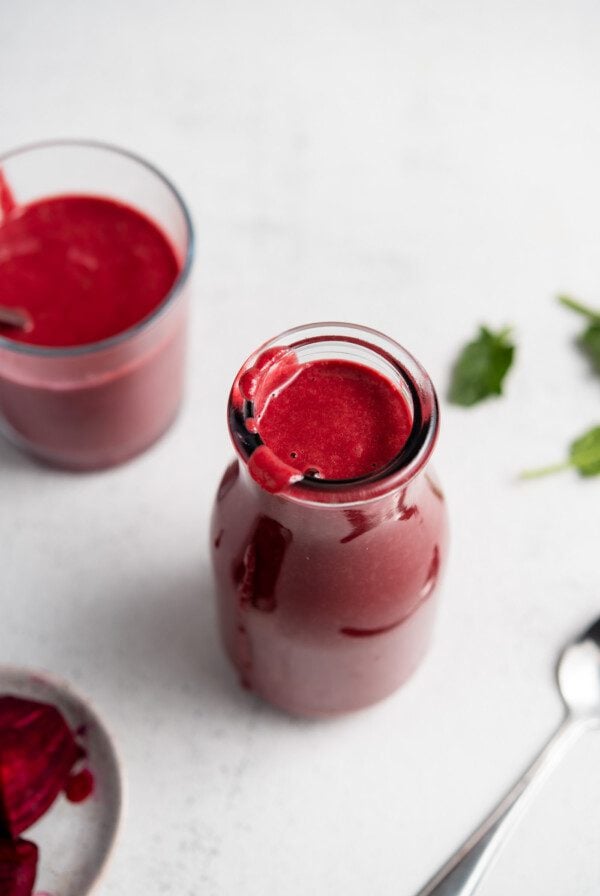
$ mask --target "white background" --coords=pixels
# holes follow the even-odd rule
[[[68,475],[37,466],[4,443],[0,447],[0,661],[40,666],[65,676],[91,697],[113,731],[123,757],[129,790],[128,816],[101,894],[201,896],[411,896],[502,794],[562,717],[552,669],[561,644],[600,612],[599,485],[570,473],[524,486],[513,481],[520,468],[561,459],[569,440],[600,419],[600,384],[571,345],[580,322],[556,305],[554,295],[565,289],[600,306],[600,7],[596,0],[429,2],[424,0],[167,2],[0,2],[0,148],[51,136],[89,136],[116,142],[146,155],[173,177],[191,206],[198,236],[188,397],[184,412],[173,431],[144,457],[114,471],[93,475]],[[371,710],[332,723],[302,723],[276,713],[239,690],[216,640],[207,547],[207,521],[217,480],[230,452],[224,417],[227,390],[240,363],[260,342],[292,324],[335,318],[377,326],[419,356],[444,396],[449,363],[478,322],[514,325],[520,352],[504,398],[467,412],[443,404],[443,428],[436,459],[452,513],[453,547],[434,650],[404,691]],[[591,896],[600,890],[600,736],[591,734],[556,772],[481,889],[482,896]]]

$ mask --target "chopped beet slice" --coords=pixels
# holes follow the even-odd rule
[[[0,834],[14,838],[32,825],[44,814],[64,788],[71,770],[78,757],[78,748],[73,736],[60,712],[51,705],[11,696],[1,696],[0,701]]]
[[[14,841],[0,840],[0,895],[5,896],[31,896],[35,882],[38,857],[38,849],[36,845],[23,839]]]
[[[89,769],[84,769],[79,772],[71,775],[68,780],[65,787],[65,795],[70,802],[77,803],[83,802],[93,793],[95,784],[93,775]]]

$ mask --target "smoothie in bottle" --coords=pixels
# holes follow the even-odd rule
[[[234,382],[229,403],[229,426],[238,457],[225,471],[215,503],[211,535],[222,639],[243,684],[286,711],[307,716],[328,716],[363,707],[390,694],[410,676],[422,658],[430,641],[439,581],[446,554],[447,527],[444,497],[427,464],[437,436],[438,410],[434,389],[425,371],[404,349],[380,333],[344,324],[324,324],[299,328],[278,337],[249,358]]]

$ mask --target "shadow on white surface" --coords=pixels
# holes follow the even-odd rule
[[[73,634],[84,652],[96,653],[98,660],[103,656],[108,660],[103,672],[107,684],[114,689],[122,686],[136,689],[136,702],[148,703],[154,710],[156,701],[170,696],[173,701],[187,695],[196,705],[214,705],[216,700],[230,700],[236,686],[221,650],[217,635],[210,570],[204,566],[181,571],[165,570],[162,562],[148,581],[147,574],[140,583],[131,582],[124,586],[115,574],[114,591],[105,604],[102,600],[88,601],[85,609],[72,620]]]
[[[21,471],[29,474],[31,467],[39,466],[29,456],[11,444],[4,436],[0,435],[0,476],[4,475],[8,472]]]

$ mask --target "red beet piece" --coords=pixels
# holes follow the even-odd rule
[[[54,706],[12,696],[1,696],[0,701],[0,834],[14,839],[23,831],[35,823],[49,808],[65,785],[71,770],[78,757],[77,744],[61,713]]]
[[[0,896],[31,896],[35,882],[38,857],[38,849],[36,845],[23,839],[14,841],[0,840]]]
[[[93,775],[89,769],[84,769],[79,772],[70,776],[65,787],[65,795],[70,802],[77,803],[83,802],[93,793],[95,784]]]

